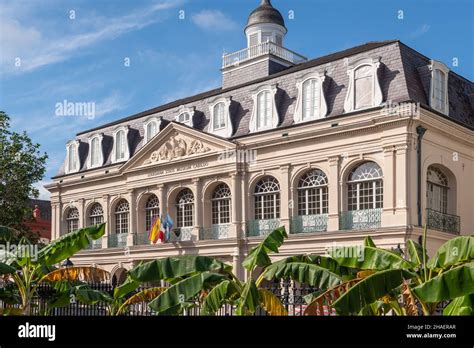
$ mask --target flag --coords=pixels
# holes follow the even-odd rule
[[[165,236],[165,240],[168,242],[170,239],[170,231],[172,230],[174,223],[168,213],[165,219],[166,223]]]
[[[158,216],[155,220],[152,228],[149,235],[149,240],[154,244],[156,244],[157,240],[158,240],[161,223],[160,217]]]
[[[160,241],[160,243],[164,243],[165,241],[166,222],[166,221],[167,220],[162,218],[161,220],[161,224],[158,236],[158,238]]]

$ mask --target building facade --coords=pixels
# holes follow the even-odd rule
[[[453,72],[444,64],[426,57],[398,41],[372,42],[312,60],[285,48],[284,41],[287,30],[281,14],[267,0],[251,13],[246,29],[247,49],[223,55],[223,87],[173,102],[79,134],[67,144],[64,165],[46,188],[51,192],[53,239],[85,226],[107,221],[106,236],[72,259],[76,265],[94,265],[111,271],[118,277],[140,261],[184,254],[197,254],[217,257],[232,264],[240,278],[246,276],[240,265],[247,252],[276,227],[284,225],[290,234],[276,258],[305,253],[324,254],[327,247],[362,243],[365,236],[371,236],[377,245],[386,248],[403,247],[408,239],[418,240],[426,223],[428,227],[428,247],[431,252],[453,236],[472,234],[474,223],[474,184],[474,84]],[[150,245],[148,234],[155,218],[168,214],[175,221],[170,242]]]

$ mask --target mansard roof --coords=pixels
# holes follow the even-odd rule
[[[115,129],[126,124],[130,130],[128,136],[131,158],[144,144],[144,123],[150,116],[163,117],[162,127],[166,126],[167,122],[174,120],[180,106],[195,107],[194,124],[195,128],[202,131],[207,131],[209,120],[209,100],[218,97],[232,97],[231,114],[234,131],[232,138],[239,138],[249,135],[249,125],[253,104],[251,91],[264,84],[277,84],[278,88],[276,96],[280,117],[279,128],[293,126],[293,115],[297,97],[296,81],[306,74],[313,72],[326,72],[326,78],[323,87],[328,109],[327,118],[344,115],[344,105],[349,79],[347,72],[349,63],[365,58],[380,58],[379,79],[384,101],[400,102],[409,100],[418,102],[429,110],[430,73],[427,67],[430,63],[430,59],[397,40],[371,42],[308,61],[269,76],[225,89],[219,88],[175,101],[77,134],[76,139],[85,144],[92,135],[99,133],[104,135],[103,142],[104,166],[111,165],[112,136]],[[441,115],[470,129],[474,129],[474,84],[466,79],[451,71],[448,78],[449,108],[449,116]],[[81,171],[86,170],[87,156],[87,146],[81,146],[80,151],[81,161]],[[58,176],[64,175],[64,168],[59,171]]]

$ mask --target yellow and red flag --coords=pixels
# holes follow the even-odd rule
[[[154,244],[156,244],[157,241],[159,236],[161,226],[161,222],[159,217],[157,217],[154,222],[151,230],[149,236],[149,240]]]

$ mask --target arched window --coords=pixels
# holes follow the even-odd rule
[[[381,169],[375,162],[365,162],[354,169],[349,176],[348,181],[348,210],[350,211],[372,209],[383,208],[383,174]]]
[[[303,121],[314,119],[319,117],[320,113],[320,84],[318,80],[313,78],[314,79],[309,79],[304,82],[302,88],[303,88],[302,95],[302,101],[303,105],[302,112],[302,117]]]
[[[356,69],[354,73],[354,99],[355,109],[359,109],[373,106],[373,88],[372,84],[373,76],[373,69],[371,65],[363,65]]]
[[[116,234],[124,234],[128,233],[129,229],[129,215],[130,211],[129,204],[125,199],[121,199],[118,203],[115,209],[115,230]]]
[[[157,133],[157,124],[155,121],[151,121],[147,124],[146,129],[146,140],[147,142],[151,140]]]
[[[101,165],[100,160],[100,150],[101,152],[100,146],[100,142],[99,137],[95,137],[91,140],[90,147],[90,166],[92,167],[96,167],[100,165]]]
[[[185,189],[178,194],[177,201],[177,227],[181,228],[182,227],[193,227],[194,196],[190,189]]]
[[[126,136],[125,131],[121,130],[116,133],[115,140],[116,143],[115,148],[115,157],[116,161],[126,160]]]
[[[213,124],[214,130],[218,130],[226,127],[225,110],[225,105],[222,101],[214,106],[213,115]]]
[[[103,215],[103,210],[102,206],[98,203],[94,203],[90,209],[90,213],[89,216],[91,225],[95,225],[102,224],[104,220]]]
[[[78,230],[79,222],[79,212],[77,208],[70,208],[68,212],[66,220],[67,220],[67,233],[70,233],[75,231]]]
[[[255,219],[257,220],[278,219],[280,216],[280,187],[278,181],[274,177],[268,176],[258,182],[256,186],[254,195],[255,203]]]
[[[189,123],[191,119],[191,117],[189,113],[187,112],[183,112],[178,116],[177,121],[181,123]]]
[[[145,205],[145,223],[146,231],[148,232],[152,229],[154,221],[159,215],[159,201],[156,195],[151,195],[148,199]]]
[[[221,184],[216,187],[213,193],[212,200],[212,224],[226,224],[230,223],[230,216],[231,192],[229,188],[226,184]]]
[[[446,214],[448,209],[448,189],[449,189],[447,176],[439,169],[433,166],[429,166],[427,173],[427,208]]]
[[[263,91],[258,94],[257,99],[257,129],[267,128],[271,126],[272,114],[272,108],[271,93],[268,91]]]
[[[326,174],[320,170],[316,169],[317,170],[311,170],[301,177],[298,187],[298,215],[302,216],[305,215],[311,215],[328,214],[328,190],[327,185],[328,183]]]
[[[76,172],[79,170],[79,161],[78,148],[78,144],[77,142],[73,142],[67,146],[68,153],[67,166],[67,173],[71,173]]]
[[[446,99],[446,74],[442,70],[438,69],[434,69],[433,74],[433,93],[432,97],[433,103],[432,107],[443,112],[445,111]]]

